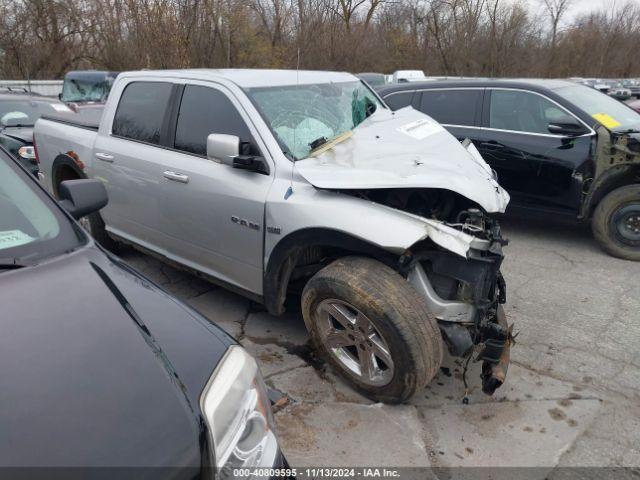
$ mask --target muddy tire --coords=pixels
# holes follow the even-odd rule
[[[595,238],[603,249],[612,256],[635,261],[640,261],[640,185],[630,185],[615,189],[603,198],[596,208],[592,220],[592,230]]]
[[[313,343],[321,356],[366,396],[374,400],[389,403],[402,403],[425,386],[437,373],[442,361],[443,349],[442,338],[435,319],[428,311],[424,302],[404,278],[387,266],[375,260],[362,257],[346,257],[334,261],[309,280],[302,293],[302,312]]]

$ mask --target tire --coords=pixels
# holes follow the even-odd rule
[[[596,208],[592,220],[592,230],[595,238],[603,249],[612,256],[629,260],[640,261],[640,185],[628,185],[612,191],[603,198]]]
[[[443,350],[442,338],[436,320],[428,311],[424,302],[406,280],[389,267],[373,259],[362,257],[345,257],[335,261],[320,271],[307,282],[302,295],[302,314],[313,343],[321,356],[366,396],[373,400],[388,403],[401,403],[423,388],[436,375],[442,362]]]
[[[98,211],[87,216],[90,226],[90,233],[94,240],[106,249],[114,253],[118,253],[121,248],[121,244],[110,237],[105,228],[105,224]]]

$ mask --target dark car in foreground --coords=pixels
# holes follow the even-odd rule
[[[0,149],[0,302],[2,306],[2,334],[0,338],[0,363],[4,366],[0,399],[0,466],[8,476],[13,472],[25,479],[54,467],[83,468],[127,467],[107,475],[111,478],[129,471],[129,478],[189,478],[234,477],[234,468],[277,467],[285,465],[277,443],[269,401],[256,362],[230,336],[102,248],[71,218],[86,215],[106,204],[106,190],[98,180],[64,181],[59,206],[29,174]]]
[[[434,118],[459,139],[470,139],[487,162],[497,173],[500,183],[512,196],[507,213],[555,215],[572,218],[584,222],[590,221],[595,238],[607,252],[617,257],[640,261],[640,115],[623,103],[586,86],[559,80],[495,80],[440,81],[404,84],[380,88],[378,92],[393,110],[411,106]]]
[[[65,112],[71,112],[65,105],[56,99],[49,98],[23,91],[18,91],[7,89],[0,89],[0,145],[9,151],[26,168],[35,175],[38,170],[33,143],[33,128],[36,120],[43,115],[50,115]]]

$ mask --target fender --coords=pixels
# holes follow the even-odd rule
[[[317,189],[307,184],[299,183],[292,188],[293,194],[287,195],[290,183],[275,181],[269,196],[265,211],[265,237],[263,289],[265,304],[271,313],[282,313],[282,305],[291,274],[301,253],[313,246],[336,247],[345,252],[369,255],[381,260],[394,261],[415,244],[427,239],[465,259],[472,249],[487,250],[490,242],[472,236],[438,221],[425,218],[363,199],[333,191]]]
[[[588,220],[599,203],[607,194],[616,189],[624,186],[633,184],[640,183],[640,164],[619,164],[608,169],[598,178],[594,181],[586,196],[578,218],[580,220]]]
[[[339,249],[347,252],[374,257],[388,264],[393,264],[398,257],[375,245],[354,237],[343,232],[320,228],[308,228],[291,233],[281,240],[272,251],[264,275],[263,283],[264,305],[270,313],[277,316],[284,313],[284,303],[290,278],[294,268],[302,253],[314,247],[330,247]]]

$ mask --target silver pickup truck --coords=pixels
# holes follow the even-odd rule
[[[55,195],[61,182],[73,178],[97,178],[105,184],[111,202],[100,213],[90,216],[86,227],[108,249],[125,242],[206,277],[263,304],[272,315],[283,314],[286,296],[298,295],[312,342],[326,360],[365,394],[378,401],[402,402],[425,386],[439,370],[445,344],[452,355],[482,362],[482,390],[491,395],[505,380],[512,335],[504,313],[505,283],[500,271],[505,241],[492,214],[504,212],[510,198],[471,143],[460,143],[431,118],[408,107],[393,113],[371,89],[349,73],[261,70],[182,70],[120,73],[112,89],[100,125],[80,124],[69,118],[43,118],[35,126],[35,142],[44,183]]]

